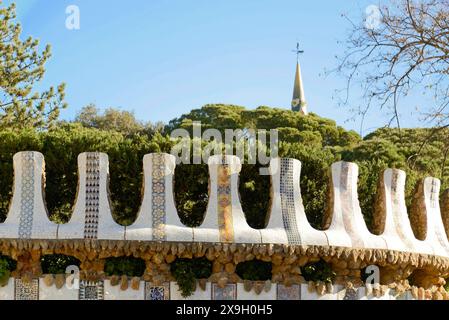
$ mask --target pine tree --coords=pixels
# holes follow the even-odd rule
[[[64,100],[64,92],[65,84],[60,84],[57,88],[51,87],[47,91],[37,92],[33,88],[43,77],[45,73],[44,65],[51,55],[49,45],[40,53],[39,48],[39,41],[29,36],[25,41],[20,40],[21,26],[16,21],[15,5],[3,6],[0,1],[0,129],[11,128],[17,130],[26,128],[47,129],[54,125],[59,116],[60,110],[66,107]]]

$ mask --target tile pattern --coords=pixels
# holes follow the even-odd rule
[[[153,240],[158,241],[165,241],[166,239],[165,226],[166,222],[165,203],[165,158],[163,154],[154,154],[152,158],[152,220]]]
[[[85,220],[84,239],[97,239],[98,235],[99,206],[100,186],[100,157],[99,153],[86,153],[86,183],[85,212]]]
[[[212,286],[212,300],[236,300],[237,298],[237,285],[235,284],[226,284],[224,288],[220,288],[217,283],[213,283]]]
[[[437,207],[438,195],[438,188],[437,181],[434,179],[432,179],[432,185],[430,195],[430,204],[431,208],[435,208]]]
[[[15,300],[39,300],[39,279],[32,279],[30,283],[26,283],[24,282],[20,279],[15,279]]]
[[[225,164],[219,165],[217,170],[218,184],[218,192],[217,196],[218,204],[218,224],[219,230],[220,242],[230,243],[234,242],[233,218],[232,217],[231,189],[230,180],[229,166]]]
[[[170,283],[165,283],[161,285],[156,286],[149,282],[145,282],[145,300],[170,300]]]
[[[103,300],[104,298],[104,282],[102,281],[95,282],[93,281],[88,281],[84,280],[80,282],[79,296],[79,300]]]
[[[350,236],[353,247],[364,248],[364,241],[354,229],[352,224],[354,212],[353,211],[353,202],[352,204],[353,197],[351,185],[352,177],[352,172],[350,169],[350,163],[344,161],[342,164],[340,179],[340,195],[342,214],[345,229]]]
[[[19,224],[18,237],[21,239],[27,239],[31,238],[32,234],[33,215],[34,201],[34,153],[30,152],[24,152],[21,156],[22,168],[21,179],[22,183],[21,190],[20,217]]]
[[[279,284],[277,286],[277,300],[301,300],[301,294],[300,285],[293,285],[289,287]]]
[[[353,288],[349,289],[346,289],[346,292],[344,297],[343,300],[358,300],[357,294],[357,290],[356,290]]]
[[[301,238],[297,226],[295,205],[294,192],[293,169],[293,163],[294,163],[292,159],[281,159],[280,184],[280,188],[281,206],[282,216],[284,227],[286,231],[289,244],[301,244]]]

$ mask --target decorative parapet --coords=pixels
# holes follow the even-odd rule
[[[99,281],[109,281],[115,285],[118,279],[106,277],[103,271],[105,257],[131,256],[143,259],[147,265],[142,278],[120,280],[122,291],[126,291],[142,282],[158,288],[174,280],[170,273],[170,263],[179,258],[205,257],[213,263],[213,274],[200,287],[214,288],[218,283],[220,290],[228,285],[237,283],[237,287],[255,288],[255,294],[260,294],[268,283],[286,287],[307,285],[317,291],[319,295],[334,292],[322,283],[305,283],[300,270],[308,263],[323,260],[331,265],[336,274],[335,284],[345,288],[364,287],[360,277],[362,269],[370,265],[381,267],[381,283],[399,292],[409,291],[413,297],[449,298],[442,287],[445,278],[449,276],[449,243],[446,232],[448,216],[448,193],[444,193],[441,212],[439,202],[440,181],[434,178],[426,178],[418,185],[409,219],[405,203],[404,189],[406,176],[402,170],[388,169],[381,175],[375,209],[373,233],[369,231],[364,221],[358,200],[357,189],[358,166],[354,163],[340,162],[332,164],[329,200],[325,217],[325,230],[315,230],[307,221],[301,197],[300,182],[301,161],[293,159],[272,159],[269,167],[272,182],[270,215],[267,227],[259,230],[251,228],[246,221],[240,202],[238,191],[238,177],[242,166],[236,156],[214,156],[209,159],[209,201],[203,224],[195,228],[184,226],[178,216],[174,200],[173,180],[176,158],[167,154],[149,154],[144,157],[144,179],[142,203],[136,221],[125,228],[114,221],[108,195],[109,164],[107,155],[100,153],[84,153],[78,156],[79,176],[78,192],[72,216],[68,224],[56,225],[48,219],[42,192],[44,177],[44,156],[36,152],[22,152],[14,155],[14,193],[6,222],[0,225],[0,252],[17,260],[17,270],[11,274],[19,281],[15,288],[42,276],[40,257],[47,254],[64,254],[74,256],[81,261],[81,277],[87,287]],[[237,263],[257,259],[273,263],[272,279],[264,284],[249,285],[235,273]],[[39,280],[51,285],[54,281],[48,276]],[[406,279],[414,277],[416,287],[411,286]]]
[[[126,231],[125,236],[126,240],[157,241],[182,241],[189,242],[193,241],[193,229],[182,224],[177,213],[173,196],[173,177],[176,164],[174,156],[167,154],[150,154],[145,156],[143,161],[144,179],[144,193],[141,207],[136,220],[131,226],[126,227]]]
[[[262,238],[262,243],[270,243],[300,245],[320,245],[325,246],[329,245],[325,232],[313,228],[308,221],[303,207],[299,182],[300,182],[301,161],[294,159],[283,159],[277,158],[271,160],[269,170],[270,170],[272,185],[272,193],[271,197],[272,201],[269,221],[267,227],[261,230]]]
[[[406,174],[404,171],[396,169],[387,169],[381,176],[379,183],[374,215],[373,230],[375,233],[381,235],[386,241],[388,249],[409,252],[418,252],[432,254],[433,252],[431,245],[415,238],[408,216],[405,201],[405,190]]]
[[[209,191],[210,190],[209,200],[204,220],[201,226],[194,228],[194,242],[209,242],[214,243],[218,242],[225,243],[261,243],[261,237],[260,231],[250,227],[247,222],[240,203],[238,191],[238,175],[241,169],[240,159],[235,156],[211,156],[208,161],[210,181]]]
[[[108,156],[103,153],[83,153],[78,156],[78,168],[79,180],[77,197],[72,216],[69,222],[58,226],[57,239],[96,239],[119,240],[124,240],[124,234],[125,228],[116,223],[113,218],[108,194],[109,166]]]
[[[0,224],[0,238],[17,239],[56,239],[57,229],[58,225],[52,222],[48,218],[47,211],[43,197],[43,188],[45,173],[45,166],[44,157],[41,153],[35,152],[21,152],[14,155],[13,159],[14,171],[14,182],[13,195],[8,216],[3,224]]]

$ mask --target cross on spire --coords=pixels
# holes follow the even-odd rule
[[[295,79],[293,92],[293,96],[291,106],[293,111],[301,112],[302,114],[306,115],[308,114],[307,107],[307,103],[305,99],[304,91],[299,60],[299,55],[305,52],[300,49],[299,42],[297,42],[296,49],[292,51],[297,54],[297,61]]]
[[[296,53],[297,57],[297,60],[299,60],[299,55],[305,52],[303,51],[305,50],[300,50],[300,46],[298,41],[297,43],[296,48],[295,50],[292,50],[292,52]]]

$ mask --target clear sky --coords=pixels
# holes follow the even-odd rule
[[[17,0],[18,18],[23,27],[24,36],[30,35],[52,45],[53,56],[47,65],[47,72],[42,85],[46,87],[65,82],[69,108],[61,113],[63,119],[72,119],[83,106],[93,103],[102,108],[111,106],[133,111],[138,119],[165,122],[208,103],[228,103],[254,108],[261,105],[290,108],[296,57],[291,51],[299,40],[305,52],[300,58],[305,91],[310,111],[335,120],[346,128],[359,131],[360,121],[346,121],[353,115],[348,108],[339,108],[334,98],[336,89],[344,87],[344,80],[336,76],[324,76],[324,70],[336,67],[335,55],[343,51],[337,40],[343,40],[349,26],[341,14],[346,13],[355,18],[361,15],[367,6],[378,1],[354,0],[318,0],[314,1],[292,0],[214,0],[127,0]],[[65,26],[68,5],[77,5],[80,10],[80,30],[68,30]],[[364,129],[364,134],[385,124],[388,118],[374,111],[369,116]],[[421,125],[412,105],[401,110],[404,126]]]

